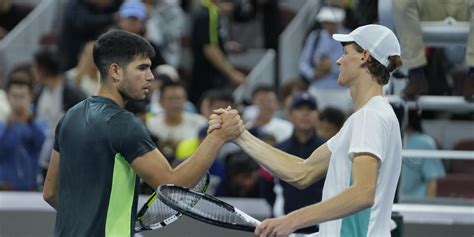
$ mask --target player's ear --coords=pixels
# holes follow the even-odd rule
[[[119,82],[121,80],[123,72],[122,68],[117,63],[113,63],[109,66],[108,70],[108,74],[112,82]]]
[[[370,56],[370,52],[368,50],[364,50],[362,53],[361,58],[362,64],[365,64],[369,62]]]

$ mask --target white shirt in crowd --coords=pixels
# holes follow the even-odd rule
[[[276,143],[279,143],[287,139],[292,135],[293,129],[293,124],[290,122],[286,120],[275,117],[273,117],[268,123],[260,127],[261,131],[263,131],[265,134],[270,135],[274,138]],[[248,128],[252,128],[253,127],[253,123],[254,122],[250,121],[246,123],[246,127]]]
[[[60,83],[55,89],[51,90],[46,87],[42,90],[38,100],[37,111],[37,119],[46,121],[48,124],[48,129],[55,131],[54,130],[57,124],[63,115],[65,111],[63,109],[63,93],[64,83]]]
[[[0,122],[5,122],[7,119],[10,113],[11,109],[7,99],[6,92],[0,89]]]
[[[164,141],[172,141],[177,142],[181,141],[185,139],[197,137],[200,128],[207,124],[207,119],[201,115],[184,111],[182,115],[182,122],[175,126],[168,126],[165,122],[165,113],[161,112],[147,120],[146,125],[152,135],[156,136],[159,140]]]

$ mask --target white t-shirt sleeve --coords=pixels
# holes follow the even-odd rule
[[[333,153],[334,153],[334,150],[337,143],[338,142],[341,131],[339,131],[339,132],[329,139],[327,142],[328,149]]]
[[[368,110],[363,110],[357,116],[354,120],[352,126],[351,136],[349,148],[349,158],[353,160],[355,153],[368,153],[372,154],[378,158],[382,163],[384,159],[383,155],[384,126],[383,118],[379,114],[374,111]]]

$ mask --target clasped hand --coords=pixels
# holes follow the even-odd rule
[[[237,110],[233,109],[229,106],[225,109],[221,108],[222,109],[214,110],[214,114],[209,117],[209,121],[208,134],[210,134],[214,132],[219,134],[218,135],[222,138],[227,141],[232,140],[238,137],[245,129],[243,122],[240,117]]]

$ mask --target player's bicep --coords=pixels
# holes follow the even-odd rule
[[[379,169],[380,165],[380,161],[377,157],[372,154],[368,153],[359,153],[354,156],[353,160],[352,169],[352,186],[360,190],[363,194],[367,195],[367,198],[372,199],[372,202],[375,197],[376,186]]]
[[[172,168],[164,156],[159,150],[156,148],[136,158],[132,161],[131,165],[135,172],[148,184],[153,188],[156,189],[159,185],[164,184],[171,183],[172,173]]]
[[[314,182],[318,180],[324,176],[327,172],[329,165],[329,164],[331,153],[327,145],[327,143],[325,143],[319,147],[304,161],[303,167],[308,170],[307,171],[310,177],[308,178],[310,179]]]

